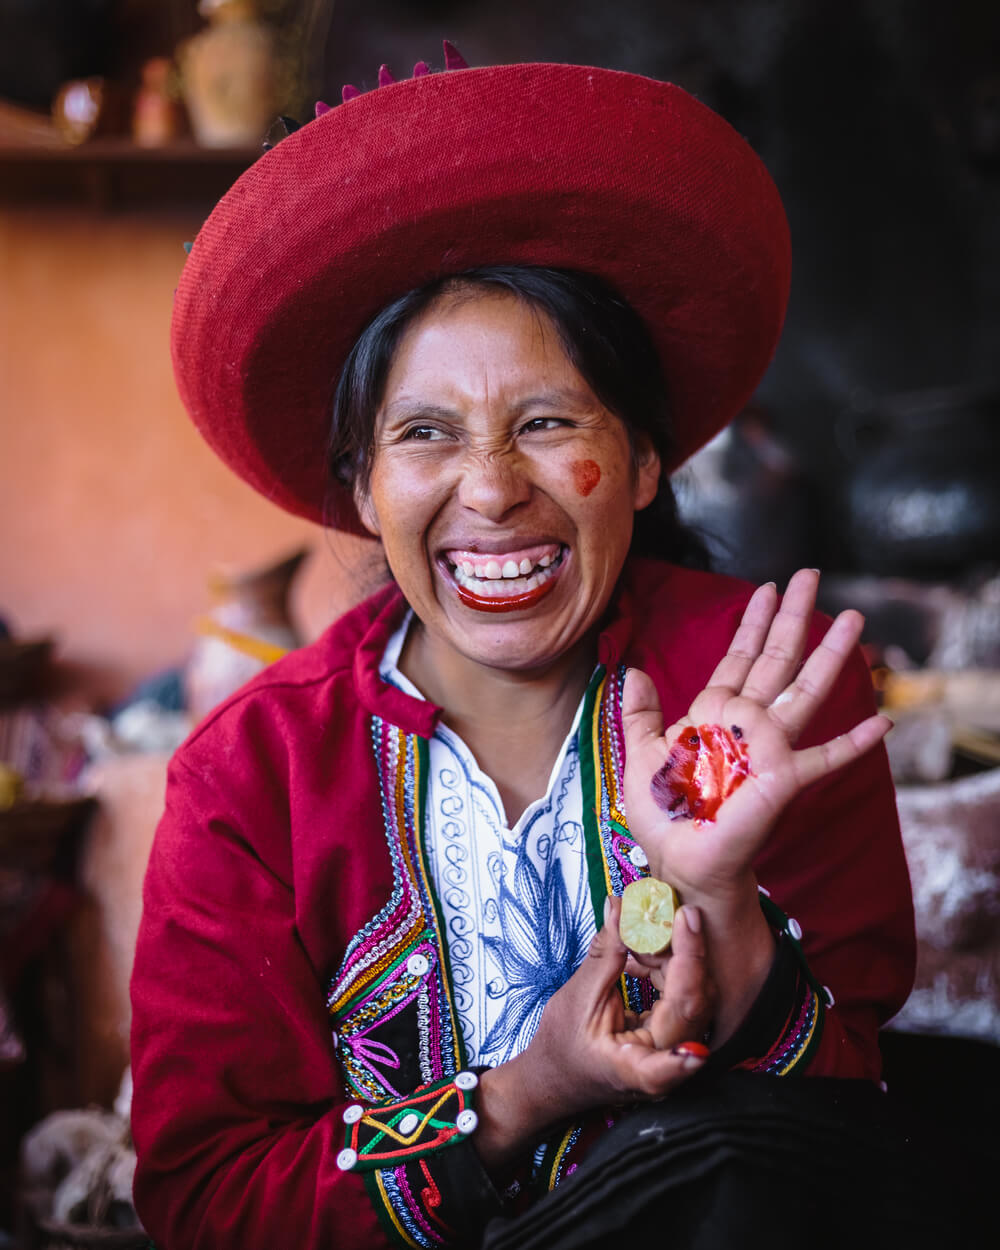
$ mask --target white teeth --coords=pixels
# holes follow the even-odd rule
[[[501,598],[519,595],[540,587],[555,576],[563,554],[562,549],[554,555],[545,555],[534,563],[526,557],[518,563],[512,559],[505,560],[502,566],[498,559],[490,559],[484,564],[475,564],[468,560],[457,561],[453,568],[453,576],[456,582],[483,597]]]

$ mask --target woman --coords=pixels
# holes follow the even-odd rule
[[[755,1092],[786,1074],[878,1081],[877,1026],[903,1002],[912,972],[912,915],[892,795],[853,612],[826,627],[813,614],[817,573],[798,573],[783,596],[637,555],[684,556],[666,474],[745,403],[773,351],[787,295],[787,236],[778,198],[757,159],[722,121],[675,88],[603,70],[521,65],[417,77],[345,103],[285,141],[241,180],[202,230],[177,293],[174,359],[184,401],[215,448],[252,484],[291,509],[378,536],[394,582],[212,713],[176,756],[149,872],[133,988],[137,1208],[160,1247],[441,1245],[503,1237],[507,1216],[546,1211],[635,1120],[629,1105],[682,1106],[684,1084],[739,1067]],[[682,901],[669,952],[638,960],[618,938],[619,896],[627,882],[650,874],[675,886]],[[334,390],[330,505],[319,452]],[[712,771],[712,739],[725,740],[732,764]],[[694,785],[696,751],[719,786]]]

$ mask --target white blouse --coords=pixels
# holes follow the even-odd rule
[[[584,840],[577,732],[583,699],[553,767],[545,794],[530,805],[510,829],[497,788],[460,737],[441,723],[430,741],[425,834],[429,870],[441,906],[451,968],[454,997],[470,1065],[498,1064],[521,1052],[533,1037],[544,1005],[581,963],[596,929],[588,880]],[[417,699],[425,697],[397,667],[412,616],[411,612],[387,644],[380,666],[381,678]]]

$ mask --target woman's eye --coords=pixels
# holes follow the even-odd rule
[[[558,428],[568,424],[564,419],[552,417],[540,417],[528,421],[523,428],[523,431],[529,433],[544,431]]]
[[[430,441],[444,437],[442,432],[433,427],[425,426],[412,426],[403,433],[403,440]]]

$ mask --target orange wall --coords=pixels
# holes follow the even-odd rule
[[[295,606],[301,627],[311,637],[355,598],[349,567],[366,545],[330,539],[315,526],[285,515],[258,497],[217,461],[190,423],[176,397],[169,360],[168,333],[172,292],[184,260],[182,242],[193,237],[201,220],[49,209],[0,211],[0,612],[20,636],[54,633],[60,653],[97,697],[118,698],[142,677],[183,658],[191,637],[191,621],[207,606],[206,581],[213,568],[253,568],[307,541],[316,552],[298,579]]]

